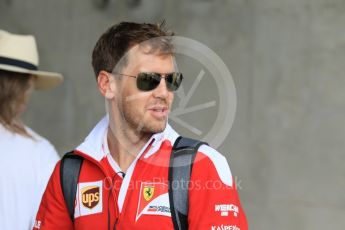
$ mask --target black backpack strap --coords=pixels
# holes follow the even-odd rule
[[[170,209],[174,227],[175,230],[188,230],[188,191],[190,178],[192,170],[193,164],[197,151],[200,146],[207,143],[192,139],[182,137],[178,137],[174,144],[170,158],[169,175],[168,174],[169,186],[169,193]]]
[[[83,160],[81,156],[74,154],[73,151],[69,152],[64,155],[61,161],[60,170],[60,178],[61,186],[68,212],[72,222],[74,221],[74,217],[75,203],[77,188],[79,176],[80,171]]]

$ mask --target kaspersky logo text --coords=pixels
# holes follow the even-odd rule
[[[212,225],[211,230],[239,230],[241,229],[234,225],[221,225],[219,226],[213,226]]]

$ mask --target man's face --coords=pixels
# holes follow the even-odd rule
[[[150,133],[155,133],[162,132],[165,128],[173,100],[173,92],[167,90],[165,79],[163,77],[158,86],[154,89],[150,91],[142,91],[138,89],[136,83],[137,79],[132,77],[124,76],[115,76],[120,79],[116,81],[118,82],[117,99],[117,106],[121,117],[119,120],[123,123],[122,126],[127,128],[134,129],[139,132]],[[125,67],[121,69],[121,74],[136,76],[141,72],[153,72],[162,74],[174,72],[173,56],[169,55],[149,54],[145,52],[144,48],[134,47],[129,53],[127,57],[127,63]]]

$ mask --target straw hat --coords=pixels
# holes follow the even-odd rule
[[[50,89],[58,85],[63,81],[63,77],[61,74],[57,73],[41,71],[38,70],[39,59],[36,44],[35,38],[31,35],[20,35],[12,34],[6,31],[0,30],[0,69],[13,72],[23,73],[27,73],[36,76],[35,87],[37,89]]]

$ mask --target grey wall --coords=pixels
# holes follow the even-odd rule
[[[200,41],[216,52],[231,70],[236,85],[238,100],[237,116],[231,132],[218,149],[227,156],[239,184],[241,199],[247,215],[251,229],[308,229],[340,229],[345,227],[345,182],[344,152],[345,122],[345,92],[344,88],[345,38],[344,26],[345,18],[345,2],[341,0],[221,0],[209,1],[199,0],[185,1],[181,0],[169,1],[132,0],[124,1],[109,0],[104,6],[101,0],[59,0],[1,0],[0,5],[0,27],[15,33],[32,33],[36,35],[39,45],[42,69],[62,72],[65,76],[65,84],[50,92],[38,92],[34,94],[25,117],[27,124],[51,141],[61,153],[71,149],[79,143],[104,113],[104,101],[97,91],[90,63],[90,53],[98,37],[108,26],[123,20],[147,21],[152,22],[165,18],[169,26],[180,35]],[[201,92],[210,93],[217,88],[203,88]],[[213,111],[205,111],[206,118]]]

